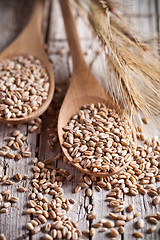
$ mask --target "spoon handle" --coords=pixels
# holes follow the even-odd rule
[[[35,0],[33,8],[30,19],[26,26],[15,40],[1,53],[1,59],[6,58],[11,58],[16,55],[26,55],[27,52],[30,52],[30,54],[34,53],[35,56],[40,55],[39,53],[43,51],[44,51],[41,46],[43,46],[42,24],[44,8],[45,0]]]
[[[31,38],[35,37],[35,35],[37,36],[38,34],[38,37],[42,37],[42,26],[43,16],[44,10],[45,0],[35,0],[33,8],[30,19],[27,25],[24,30],[23,34],[25,33],[27,35]]]
[[[72,58],[73,66],[73,72],[75,72],[78,70],[80,70],[80,67],[86,65],[81,48],[79,39],[74,18],[71,7],[70,1],[68,0],[60,0],[60,3],[63,16],[65,27],[69,44],[70,49]]]

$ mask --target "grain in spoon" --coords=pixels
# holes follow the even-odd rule
[[[42,22],[44,9],[44,5],[45,1],[43,0],[35,0],[34,8],[31,16],[30,20],[24,29],[20,34],[0,55],[0,62],[4,62],[7,58],[11,60],[16,57],[21,56],[27,57],[27,56],[31,55],[36,59],[40,60],[40,61],[46,69],[47,72],[49,77],[49,88],[47,98],[38,109],[25,116],[13,118],[10,118],[0,117],[0,122],[13,123],[19,123],[26,122],[32,119],[34,119],[41,115],[48,107],[53,97],[54,89],[54,79],[52,67],[48,59],[48,57],[44,49],[43,37],[42,32]]]

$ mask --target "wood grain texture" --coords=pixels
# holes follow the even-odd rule
[[[14,182],[14,184],[10,186],[2,185],[1,183],[0,187],[1,191],[5,190],[6,189],[10,189],[12,197],[13,196],[15,196],[19,198],[19,202],[15,204],[9,209],[7,214],[0,214],[0,232],[5,233],[7,239],[29,239],[28,236],[28,230],[27,232],[25,226],[30,217],[26,216],[25,212],[27,208],[26,203],[27,205],[28,198],[31,188],[30,184],[30,180],[32,175],[30,162],[31,158],[24,159],[19,161],[18,162],[12,159],[4,158],[1,157],[1,163],[3,167],[4,165],[4,171],[2,175],[6,175],[8,179],[12,180],[15,174],[19,172],[23,175],[28,175],[28,179],[26,180],[22,180],[22,181],[18,183]],[[0,127],[1,137],[1,146],[2,146],[6,145],[6,141],[3,141],[3,139],[11,135],[9,134],[16,128],[12,129],[7,127],[3,124],[2,123]],[[34,141],[35,143],[35,136],[32,135],[32,142],[29,136],[28,141],[28,143],[30,148],[32,152],[32,156],[34,156],[35,148]],[[27,135],[27,127],[28,126],[24,125],[20,127],[21,132],[25,135]],[[18,191],[18,186],[22,186],[28,189],[26,193],[22,193]]]
[[[107,191],[102,190],[99,194],[92,185],[93,193],[93,198],[85,198],[84,190],[77,194],[73,193],[74,188],[79,185],[80,179],[80,172],[76,169],[65,164],[60,160],[55,160],[55,157],[60,150],[59,144],[56,144],[53,152],[49,151],[47,142],[49,138],[47,130],[51,122],[51,116],[44,114],[42,117],[43,122],[42,129],[40,136],[35,133],[31,134],[27,125],[23,125],[19,128],[28,138],[27,142],[32,152],[32,158],[24,159],[18,162],[6,158],[0,157],[0,165],[5,166],[0,176],[5,174],[10,178],[18,172],[29,175],[29,179],[8,187],[14,195],[20,198],[19,203],[15,204],[6,214],[0,214],[0,233],[4,233],[9,240],[21,240],[25,239],[30,240],[32,239],[37,240],[41,239],[42,233],[32,236],[26,231],[25,226],[30,217],[23,213],[27,208],[26,204],[29,198],[29,194],[32,188],[30,182],[32,175],[32,167],[31,160],[36,154],[42,161],[47,158],[52,159],[55,165],[60,168],[64,168],[74,175],[73,181],[64,183],[64,190],[66,198],[73,197],[76,201],[68,215],[78,222],[79,229],[83,230],[91,227],[91,223],[86,218],[87,214],[86,207],[89,203],[93,202],[93,211],[97,214],[97,218],[94,222],[106,217],[110,211],[105,200]],[[63,24],[63,20],[61,16],[58,0],[51,1],[51,9],[49,0],[47,3],[44,25],[44,38],[47,41],[49,57],[51,61],[55,76],[56,83],[63,89],[59,99],[61,103],[68,86],[68,80],[72,72],[72,64]],[[1,33],[0,40],[0,50],[3,50],[17,35],[28,21],[31,11],[33,5],[33,1],[17,0],[0,0],[0,29]],[[124,14],[131,23],[133,27],[146,41],[152,37],[157,36],[156,29],[158,29],[157,20],[160,15],[160,5],[158,0],[152,1],[147,0],[123,1],[124,5],[122,9]],[[88,26],[81,16],[77,14],[77,25],[80,36],[81,44],[86,61],[91,67],[93,73],[103,86],[105,86],[105,82],[104,78],[106,69],[104,65],[103,54],[97,55],[96,52],[99,48],[96,41],[94,42],[91,41],[91,33],[87,30]],[[127,207],[129,203],[133,202],[136,211],[141,210],[143,218],[147,214],[160,210],[160,207],[152,207],[150,197],[137,195],[137,197],[125,197],[125,203]],[[3,124],[0,124],[0,146],[6,144],[4,137],[9,136],[13,129],[9,128]],[[133,239],[132,234],[134,230],[134,222],[126,224],[125,233],[120,239],[127,240]],[[159,135],[155,127],[151,125],[147,125],[145,132],[152,136]],[[93,239],[97,240],[110,239],[107,233],[100,233],[97,232]],[[159,235],[157,231],[155,234],[149,235],[145,233],[144,240],[159,240]],[[26,186],[28,190],[26,193],[21,193],[16,190],[21,185]],[[0,191],[7,188],[0,184]],[[38,153],[36,153],[36,147],[40,147]],[[144,232],[150,225],[148,222]],[[155,6],[158,2],[158,8]],[[50,12],[50,19],[48,17]],[[91,47],[92,51],[89,50]]]
[[[11,194],[15,196],[19,197],[20,201],[16,204],[14,204],[12,208],[10,208],[7,214],[0,214],[0,232],[5,234],[7,239],[29,239],[29,234],[26,230],[25,226],[30,217],[25,215],[24,212],[26,210],[26,206],[28,199],[29,193],[31,188],[30,183],[31,175],[32,175],[30,163],[30,159],[23,159],[23,161],[16,162],[13,160],[1,157],[0,158],[0,165],[4,166],[4,171],[2,172],[2,176],[5,175],[10,179],[18,172],[24,174],[28,174],[29,179],[20,183],[15,183],[11,186],[2,186],[2,183],[0,186],[1,191],[7,188],[11,190]],[[24,6],[24,1],[13,1],[7,0],[9,1],[0,1],[0,20],[1,22],[0,27],[0,31],[4,33],[0,35],[0,50],[2,51],[7,45],[11,43],[20,32],[28,21],[33,3],[33,1],[27,1],[25,9]],[[3,138],[10,136],[10,134],[14,129],[9,128],[4,124],[0,124],[0,147],[4,146],[7,142]],[[28,191],[24,194],[17,191],[19,184],[27,187]],[[29,145],[32,146],[32,153],[34,157],[34,148],[35,150],[34,139],[35,139],[32,134],[32,141],[29,141]],[[20,126],[21,133],[22,131],[26,135],[28,134],[27,125]],[[23,12],[23,19],[22,16],[22,10]]]
[[[130,11],[132,17],[130,17],[130,21],[135,30],[141,38],[147,41],[151,38],[153,38],[157,37],[157,28],[155,6],[155,2],[153,1],[139,1],[138,0],[131,2],[134,3],[130,5]],[[132,203],[133,203],[134,207],[134,213],[141,211],[141,215],[138,219],[142,218],[143,220],[148,215],[160,211],[160,207],[159,206],[155,207],[151,204],[152,200],[153,199],[147,195],[143,196],[139,194],[135,197],[130,197],[126,195],[125,194],[124,199],[126,206]],[[136,231],[135,226],[137,219],[134,219],[134,220],[127,223],[125,227],[124,235],[124,239],[128,239],[129,240],[133,239],[133,232]],[[152,137],[158,135],[160,136],[158,129],[154,126],[150,124],[148,127],[148,125],[144,128],[145,136],[148,137]],[[141,232],[145,235],[144,239],[151,239],[158,240],[159,236],[158,232],[156,232],[152,234],[147,234],[147,229],[152,226],[146,220],[145,222],[145,226],[144,230],[140,231]],[[138,17],[135,18],[134,16],[138,11]],[[159,186],[159,183],[155,184],[155,185]]]

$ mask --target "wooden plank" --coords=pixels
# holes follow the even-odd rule
[[[100,192],[97,191],[94,184],[92,184],[92,188],[93,194],[91,201],[93,206],[93,211],[97,216],[97,218],[93,220],[92,220],[90,224],[93,224],[98,222],[102,220],[100,219],[105,219],[109,220],[108,216],[109,214],[112,210],[109,206],[108,202],[105,202],[106,197],[109,191],[105,188],[102,188]],[[90,66],[93,73],[96,78],[104,88],[108,91],[106,84],[107,78],[108,78],[112,77],[108,74],[107,69],[107,67],[105,63],[105,57],[103,53],[97,54],[97,53],[100,48],[100,46],[98,42],[94,42],[93,46],[92,44],[93,53],[95,54],[92,61],[91,62]],[[100,239],[102,240],[111,238],[111,236],[109,233],[109,229],[106,228],[106,231],[102,232],[100,232],[98,228],[96,231],[96,234],[91,238],[94,240]]]
[[[154,2],[151,3],[150,1],[146,4],[142,1],[133,1],[135,2],[128,1],[124,1],[125,6],[123,10],[125,11],[129,9],[127,18],[135,30],[139,35],[144,37],[141,39],[148,40],[153,36],[153,39],[157,34],[156,30],[155,13]],[[143,196],[139,195],[136,197],[130,197],[125,195],[124,198],[126,208],[130,203],[134,204],[135,209],[134,213],[139,211],[142,212],[142,218],[145,218],[146,214],[155,213],[160,209],[157,207],[152,209],[151,198],[147,195]],[[104,201],[106,197],[106,192],[107,191],[103,190],[98,194],[93,188],[93,196],[92,200],[93,204],[93,209],[98,215],[96,222],[101,219],[106,217],[111,210]],[[95,60],[92,67],[96,77],[102,82],[105,82],[104,77],[106,73],[104,69],[100,69],[100,72],[96,71],[101,66],[99,58]],[[133,239],[133,234],[136,220],[128,222],[125,227],[125,232],[121,239]],[[150,136],[156,136],[158,133],[153,125],[147,125],[145,131],[146,132],[150,132]],[[158,233],[152,234],[152,237],[146,234],[146,229],[148,229],[151,225],[147,223],[145,226],[145,239],[159,239]],[[107,235],[109,237],[106,232],[100,235],[97,234],[92,238],[96,240],[99,237],[101,239],[106,239]],[[135,17],[134,14],[137,14],[138,9],[138,17]],[[102,56],[98,57],[102,60]],[[125,17],[125,12],[123,14]],[[148,131],[148,127],[149,129],[151,131]],[[101,211],[98,210],[101,209]]]
[[[22,181],[18,183],[14,181],[14,184],[10,186],[0,184],[0,192],[7,188],[11,190],[11,194],[19,198],[19,202],[13,205],[9,210],[7,214],[0,214],[0,233],[4,233],[7,239],[30,239],[29,233],[26,227],[26,223],[30,220],[30,216],[25,214],[27,208],[27,204],[31,190],[31,186],[30,181],[32,177],[32,170],[31,160],[35,155],[36,146],[37,138],[37,133],[30,134],[27,124],[22,124],[19,129],[27,138],[25,145],[29,147],[32,153],[31,157],[27,158],[23,158],[22,160],[18,161],[1,157],[0,158],[0,165],[4,165],[4,169],[2,173],[2,177],[5,174],[9,179],[13,179],[14,175],[19,172],[23,175],[28,175],[28,179]],[[20,2],[7,0],[9,1],[0,1],[0,22],[1,20],[0,31],[4,33],[1,34],[0,43],[0,50],[4,49],[20,32],[28,21],[33,5],[33,1],[27,1],[21,0]],[[0,147],[4,146],[8,142],[4,141],[5,137],[11,136],[11,132],[18,127],[8,128],[6,124],[1,124],[0,127],[1,138],[0,139]],[[24,193],[18,191],[19,186],[24,186],[28,191]]]
[[[13,239],[13,236],[16,236],[27,239],[29,234],[26,230],[25,226],[30,217],[25,214],[27,207],[26,203],[28,202],[28,198],[30,193],[30,179],[32,174],[30,165],[31,159],[34,155],[35,151],[35,144],[33,143],[36,143],[35,138],[36,138],[35,134],[32,134],[32,140],[33,142],[30,141],[30,136],[28,136],[28,141],[27,145],[28,145],[32,152],[32,156],[29,158],[24,158],[20,161],[16,161],[12,159],[4,158],[1,157],[1,163],[2,163],[4,167],[4,171],[2,176],[6,174],[7,178],[12,180],[16,173],[21,173],[23,177],[23,175],[28,175],[28,179],[17,183],[17,182],[13,181],[13,185],[9,186],[3,185],[1,183],[0,187],[1,191],[5,190],[6,189],[10,189],[11,193],[11,195],[19,198],[19,202],[13,205],[9,210],[7,214],[0,214],[0,232],[6,233],[5,234],[7,239]],[[6,141],[2,140],[7,137],[11,136],[11,132],[18,128],[9,128],[3,124],[0,125],[1,139],[1,146],[2,146],[6,145]],[[20,131],[25,135],[27,135],[27,125],[23,125],[20,127]],[[26,188],[27,192],[23,193],[18,191],[18,187],[22,186]],[[11,151],[9,152],[15,153],[15,151]]]
[[[42,162],[45,159],[53,159],[53,164],[59,168],[65,169],[69,172],[74,175],[73,180],[69,182],[65,182],[63,187],[65,195],[65,198],[73,197],[77,203],[72,206],[72,209],[66,214],[78,223],[78,229],[83,230],[89,227],[89,222],[86,218],[86,207],[89,203],[89,199],[85,197],[84,191],[76,194],[74,190],[77,185],[79,185],[79,181],[81,173],[74,168],[65,164],[61,159],[57,161],[55,158],[57,154],[61,152],[61,149],[59,143],[54,144],[54,152],[48,150],[48,142],[49,138],[48,134],[46,130],[52,123],[51,117],[54,121],[56,116],[50,116],[46,114],[42,116],[43,123],[40,138],[39,152],[38,155]],[[71,68],[72,68],[70,59],[68,52],[68,43],[66,42],[66,38],[64,32],[63,22],[61,17],[61,13],[59,7],[58,1],[54,1],[54,4],[52,4],[51,15],[50,28],[48,40],[48,52],[50,60],[51,60],[54,71],[55,80],[62,89],[58,102],[62,102],[62,100],[67,89],[68,81],[66,81],[70,76],[71,72]],[[32,237],[32,239],[38,239],[43,236],[41,232],[35,236]],[[54,103],[54,99],[56,99],[56,95],[53,99],[53,105]],[[59,31],[60,28],[63,31]]]
[[[150,38],[154,38],[157,37],[157,31],[155,31],[156,27],[155,14],[155,6],[154,1],[152,1],[146,0],[148,1],[143,0],[137,1],[139,0],[133,1],[128,0],[121,3],[124,5],[123,10],[123,14],[125,18],[129,21],[131,25],[134,30],[138,35],[142,41],[146,41],[150,39]]]
[[[30,158],[24,159],[18,162],[14,160],[1,157],[0,160],[1,164],[4,166],[4,170],[2,174],[7,176],[7,178],[12,179],[14,175],[18,172],[22,174],[28,175],[29,179],[23,181],[19,183],[14,182],[14,184],[10,186],[2,185],[1,183],[0,187],[1,191],[8,188],[11,192],[11,194],[19,198],[19,202],[13,205],[9,210],[7,214],[0,214],[0,232],[5,234],[7,239],[14,239],[17,237],[23,239],[29,239],[29,234],[25,227],[26,223],[30,217],[25,215],[24,212],[26,209],[26,202],[27,204],[30,188],[30,179],[31,175],[30,166]],[[7,0],[9,1],[0,1],[0,23],[1,21],[0,28],[1,33],[0,42],[0,51],[4,49],[17,35],[22,29],[29,19],[30,13],[31,8],[33,4],[33,1],[22,1],[16,2],[18,1],[13,1]],[[8,128],[5,124],[1,124],[0,127],[1,138],[0,139],[0,147],[4,146],[7,142],[3,140],[5,137],[9,137],[11,133],[15,128]],[[24,186],[29,190],[25,193],[22,193],[17,190],[19,186]],[[27,135],[27,125],[23,125],[19,128],[23,134]],[[33,156],[35,147],[34,145],[35,139],[32,134],[33,141],[32,146],[29,145],[32,149]],[[22,8],[23,10],[23,19],[22,16]]]
[[[145,1],[141,0],[143,1],[133,1],[130,10],[130,21],[135,30],[138,34],[143,40],[147,40],[153,37],[154,39],[157,35],[156,27],[155,8],[154,1]],[[134,213],[141,211],[141,215],[139,219],[141,218],[145,220],[145,225],[144,230],[140,231],[140,232],[144,233],[144,239],[147,240],[156,239],[154,240],[159,239],[159,236],[157,232],[156,232],[152,234],[147,234],[147,229],[152,226],[146,221],[145,217],[150,214],[155,213],[160,210],[159,206],[157,207],[152,207],[154,206],[150,203],[152,202],[152,198],[147,195],[143,196],[139,194],[135,197],[131,197],[126,195],[125,194],[124,199],[126,206],[127,206],[132,203],[133,203],[134,207]],[[133,239],[133,232],[137,231],[135,228],[135,224],[137,220],[137,219],[133,219],[135,220],[129,222],[125,225],[125,229],[123,237],[124,240],[126,239],[128,240]],[[155,126],[151,124],[146,126],[144,130],[145,132],[146,137],[148,136],[152,137],[157,135],[158,131]],[[138,18],[134,17],[134,14],[138,12]],[[159,186],[158,182],[155,186]],[[133,13],[133,18],[132,16]],[[137,24],[134,23],[136,22]]]

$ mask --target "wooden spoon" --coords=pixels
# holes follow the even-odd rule
[[[35,0],[34,8],[29,22],[21,33],[0,55],[0,61],[3,61],[5,59],[11,59],[14,57],[21,55],[25,56],[30,55],[31,55],[38,59],[43,63],[47,70],[49,77],[50,86],[49,89],[48,96],[46,100],[39,108],[39,109],[26,116],[19,118],[13,118],[5,119],[4,117],[0,117],[0,122],[15,123],[20,123],[25,122],[31,119],[33,119],[41,115],[48,107],[53,97],[55,83],[54,82],[54,78],[52,68],[47,55],[44,49],[43,37],[42,32],[42,22],[43,18],[44,6],[45,1],[43,0]]]
[[[70,162],[81,171],[85,173],[90,175],[101,176],[106,176],[112,173],[108,173],[103,172],[95,173],[87,169],[82,168],[79,163],[73,163],[72,158],[69,154],[67,150],[63,145],[64,140],[63,137],[64,132],[62,127],[66,126],[71,117],[75,114],[79,112],[80,108],[85,104],[98,103],[98,102],[103,103],[108,107],[114,109],[121,114],[125,114],[120,107],[114,103],[110,95],[107,94],[103,88],[94,77],[85,61],[82,53],[74,19],[69,1],[67,0],[60,0],[60,3],[64,20],[67,35],[71,53],[73,64],[73,73],[71,79],[71,83],[62,105],[60,111],[58,121],[58,133],[60,144],[65,155]],[[116,172],[111,174],[114,174],[120,171],[127,166],[132,159],[123,166],[119,168]]]

